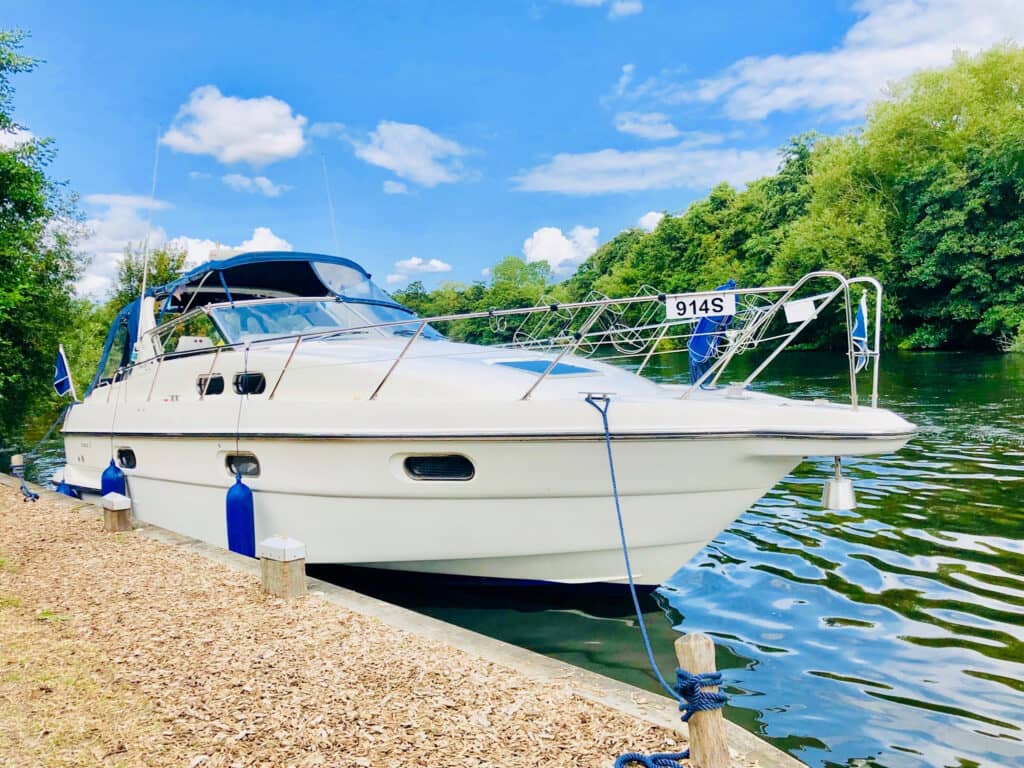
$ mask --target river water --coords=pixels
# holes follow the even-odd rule
[[[1024,766],[1024,355],[890,354],[882,359],[881,402],[920,426],[913,441],[898,454],[849,460],[844,464],[857,489],[859,506],[853,512],[830,512],[820,509],[821,482],[831,472],[831,456],[806,461],[645,601],[645,616],[663,671],[673,669],[672,642],[678,631],[703,631],[714,636],[731,701],[725,715],[813,766]],[[419,587],[406,581],[360,585],[390,600],[443,619],[655,691],[626,594],[553,588],[496,590],[486,586]],[[842,400],[847,392],[835,355],[791,352],[770,366],[759,386],[771,391]],[[660,377],[675,381],[682,372],[663,366]]]
[[[882,365],[882,403],[920,425],[918,434],[900,454],[849,460],[844,465],[857,487],[859,506],[854,512],[830,512],[820,509],[821,482],[831,471],[830,456],[806,461],[644,602],[646,621],[663,670],[673,669],[672,643],[678,631],[703,631],[714,636],[730,702],[725,715],[813,766],[1024,766],[1024,355],[887,354]],[[422,612],[655,691],[659,689],[648,669],[628,596],[624,592],[551,587],[515,589],[376,578],[352,585]],[[768,369],[758,387],[779,393],[841,400],[847,395],[838,356],[790,351]],[[664,380],[682,380],[684,373],[667,362],[654,373]],[[640,751],[663,745],[634,745]]]

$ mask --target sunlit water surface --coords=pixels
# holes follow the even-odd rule
[[[673,668],[671,645],[677,631],[705,631],[715,637],[731,700],[726,715],[813,766],[1024,766],[1024,357],[969,354],[891,354],[882,360],[881,401],[920,426],[914,440],[898,454],[849,460],[843,465],[856,484],[859,505],[855,512],[831,512],[820,509],[822,481],[831,471],[831,456],[806,461],[645,601],[646,619],[664,671]],[[621,593],[412,584],[408,581],[359,585],[386,598],[452,622],[652,690],[659,690],[648,669],[627,595]],[[837,355],[792,352],[770,366],[758,387],[783,394],[841,399],[847,395]],[[666,365],[656,373],[665,380],[680,380],[681,372]]]
[[[857,486],[859,506],[855,512],[830,512],[820,509],[821,482],[831,470],[830,456],[806,461],[650,597],[644,597],[645,617],[663,669],[673,668],[671,645],[679,630],[713,634],[731,699],[726,715],[813,766],[1024,766],[1024,355],[898,354],[883,358],[882,403],[920,425],[916,436],[900,454],[848,460],[844,467]],[[363,578],[357,586],[408,607],[652,690],[659,690],[648,668],[626,593],[553,588],[498,589],[491,586]],[[847,394],[836,355],[788,353],[769,368],[758,387],[783,394],[841,399]],[[32,473],[39,478],[60,461],[58,451],[50,451]],[[664,380],[681,381],[682,372],[665,362],[655,374]],[[321,574],[342,581],[356,577],[321,570]]]

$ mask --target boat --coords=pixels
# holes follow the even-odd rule
[[[255,538],[284,534],[305,543],[307,563],[342,564],[434,574],[567,583],[621,582],[627,579],[609,469],[609,446],[635,582],[660,584],[807,457],[894,453],[913,435],[913,425],[877,403],[882,288],[873,280],[817,271],[791,285],[667,295],[655,290],[616,300],[593,293],[585,301],[421,318],[378,287],[359,264],[338,256],[293,252],[259,252],[212,259],[123,307],[112,324],[95,378],[62,423],[67,460],[59,479],[86,497],[99,495],[104,471],[113,463],[123,472],[136,519],[226,547],[225,493],[238,477],[253,491]],[[758,373],[830,306],[845,308],[850,402],[789,398],[757,390]],[[664,385],[643,376],[655,355],[690,354],[692,381]],[[729,381],[730,362],[752,352],[762,363],[738,381]],[[876,308],[873,341],[857,333],[869,294]],[[856,392],[863,364],[872,370],[870,399]],[[470,326],[493,343],[455,341]],[[607,408],[607,432],[598,408]]]

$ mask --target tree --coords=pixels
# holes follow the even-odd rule
[[[17,31],[0,31],[0,130],[7,134],[13,147],[0,150],[0,436],[17,437],[34,409],[46,408],[58,338],[73,314],[73,285],[81,266],[73,251],[78,215],[64,186],[50,179],[45,172],[54,155],[51,141],[32,137],[12,118],[13,75],[32,71],[38,62],[20,53],[25,34]]]
[[[139,297],[142,287],[143,264],[147,261],[144,245],[136,246],[128,245],[118,263],[118,282],[110,299],[110,303],[116,311]],[[184,250],[163,247],[149,251],[146,284],[149,288],[171,282],[181,274],[184,269],[187,254]]]

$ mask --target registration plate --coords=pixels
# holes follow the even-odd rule
[[[666,296],[666,320],[694,319],[711,316],[734,315],[736,311],[736,297],[735,293],[710,292],[673,295]]]

